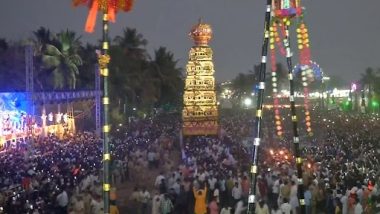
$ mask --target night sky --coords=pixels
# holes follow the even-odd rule
[[[164,46],[174,53],[181,66],[186,64],[189,49],[192,45],[192,41],[188,38],[187,34],[192,25],[197,23],[198,18],[202,17],[204,21],[212,25],[214,32],[214,38],[211,43],[214,53],[217,80],[222,81],[230,79],[240,72],[245,72],[252,69],[253,65],[260,61],[260,49],[262,41],[265,0],[137,0],[133,11],[127,14],[122,13],[118,14],[116,23],[111,25],[111,36],[119,35],[125,26],[136,28],[149,42],[147,47],[150,53],[160,46]],[[328,75],[341,75],[347,82],[360,77],[360,73],[364,72],[366,67],[380,67],[380,41],[380,15],[378,11],[380,7],[380,0],[303,0],[303,4],[307,7],[306,18],[310,34],[312,59],[318,63]],[[0,9],[0,37],[15,40],[31,37],[32,32],[43,26],[55,32],[68,28],[81,35],[84,41],[94,42],[101,39],[100,22],[97,23],[96,34],[85,34],[83,29],[87,14],[87,8],[72,8],[70,0],[3,0]]]

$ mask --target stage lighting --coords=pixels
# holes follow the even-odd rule
[[[68,121],[68,116],[66,112],[63,116],[63,120],[66,124]]]
[[[48,120],[49,122],[53,122],[53,116],[54,118],[53,113],[49,113],[48,116]]]
[[[57,113],[56,116],[56,122],[59,123],[61,122],[62,118],[62,113]]]

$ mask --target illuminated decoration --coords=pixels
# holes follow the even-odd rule
[[[74,0],[72,1],[74,6],[84,5],[89,7],[89,11],[85,27],[86,32],[92,33],[94,31],[97,15],[97,14],[99,10],[103,12],[108,15],[109,19],[111,22],[115,22],[115,18],[116,14],[118,11],[122,11],[127,12],[131,10],[133,6],[134,0]]]
[[[111,127],[109,124],[109,108],[110,100],[108,94],[108,84],[109,72],[108,65],[110,60],[109,51],[109,40],[108,36],[109,28],[109,21],[114,22],[115,18],[117,12],[122,11],[127,12],[131,10],[133,6],[134,0],[73,0],[73,6],[86,5],[90,8],[85,28],[86,32],[93,32],[95,27],[97,12],[100,11],[103,13],[102,22],[102,30],[103,34],[102,43],[102,49],[100,53],[98,53],[98,62],[103,82],[103,95],[102,99],[103,109],[103,158],[103,193],[104,213],[110,213],[110,191],[111,187],[110,166],[111,159],[110,150],[110,143],[109,134]],[[96,100],[100,102],[100,99]]]
[[[62,113],[57,113],[56,116],[56,123],[61,123],[62,119]]]
[[[27,94],[18,92],[16,93],[0,93],[0,136],[6,136],[11,135],[17,133],[21,133],[25,131],[27,127],[26,118],[28,106],[30,105],[27,98]]]
[[[302,13],[302,9],[300,4],[300,0],[273,0],[272,3],[273,13],[272,15],[277,18],[287,18],[296,16],[300,16]]]
[[[194,40],[195,44],[190,50],[189,55],[189,61],[186,67],[187,73],[184,92],[184,108],[182,113],[183,123],[183,135],[187,136],[194,135],[218,135],[218,115],[216,95],[215,89],[214,66],[212,60],[212,49],[208,46],[208,42],[212,39],[212,30],[210,25],[200,22],[192,28],[189,34],[190,37]]]
[[[271,63],[272,85],[273,103],[275,115],[276,132],[277,136],[281,138],[283,134],[283,130],[281,116],[279,105],[278,88],[277,66],[276,62],[275,41],[280,48],[281,49],[283,54],[285,51],[282,46],[278,31],[276,30],[277,26],[276,22],[272,22],[272,26],[270,28],[270,49]]]
[[[301,77],[303,89],[304,97],[304,104],[305,120],[306,130],[311,137],[313,134],[311,126],[311,119],[309,101],[310,94],[309,93],[308,83],[311,82],[318,80],[322,82],[323,74],[322,70],[318,64],[310,60],[307,64],[299,64],[294,67],[293,71],[293,75],[296,76],[301,72]]]
[[[54,116],[52,112],[48,114],[48,120],[49,122],[53,122]]]
[[[310,44],[309,39],[308,30],[304,21],[303,17],[301,15],[299,22],[296,32],[297,32],[297,40],[299,52],[299,63],[302,65],[310,65]]]
[[[66,113],[64,114],[63,115],[63,119],[64,123],[67,123],[68,121],[68,114]]]
[[[356,83],[352,83],[351,86],[351,91],[354,92],[358,89],[358,87]]]

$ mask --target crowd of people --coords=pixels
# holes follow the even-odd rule
[[[151,119],[133,121],[127,126],[121,124],[114,131],[111,143],[112,158],[111,171],[113,187],[127,182],[135,185],[133,191],[129,194],[128,207],[136,214],[167,214],[244,213],[247,208],[250,180],[249,174],[250,158],[249,138],[252,134],[254,119],[247,111],[236,114],[224,113],[220,121],[221,129],[219,136],[203,136],[185,137],[180,144],[180,124],[178,115],[164,115]],[[91,133],[79,133],[70,137],[59,139],[53,135],[47,137],[35,139],[33,143],[20,143],[18,148],[11,148],[0,155],[0,213],[76,213],[94,214],[103,212],[102,185],[102,147],[100,139]],[[303,170],[303,179],[306,213],[347,214],[380,213],[379,164],[380,159],[379,134],[380,123],[378,115],[350,114],[337,111],[326,111],[313,110],[313,126],[317,128],[314,136],[301,138],[304,161]],[[255,212],[266,214],[288,213],[297,214],[300,210],[297,173],[291,145],[291,132],[285,132],[285,137],[279,140],[275,137],[271,128],[273,121],[268,117],[263,121],[264,127],[263,132],[266,137],[260,149],[260,163],[257,184],[257,200]],[[117,213],[118,206],[125,201],[117,199],[114,188],[111,191],[111,208],[113,213]],[[172,155],[181,155],[177,162]],[[157,176],[151,177],[156,171],[160,172]]]
[[[380,128],[379,117],[375,115],[362,115],[336,111],[325,112],[313,110],[313,124],[316,128],[314,136],[302,137],[302,153],[305,158],[303,166],[303,182],[306,213],[346,214],[373,213],[378,213],[380,208],[379,171],[379,135],[376,131]],[[155,189],[150,192],[151,213],[244,213],[247,207],[247,198],[250,185],[248,172],[250,149],[245,147],[241,142],[252,133],[253,118],[243,114],[231,115],[221,119],[222,129],[221,134],[217,137],[189,137],[184,139],[183,148],[183,160],[174,170],[158,175],[155,181]],[[267,138],[260,149],[260,172],[257,183],[257,194],[256,213],[300,213],[297,172],[290,137],[279,139],[273,136]],[[269,118],[265,122],[264,134],[269,135],[271,131],[270,126],[271,122]],[[133,196],[137,197],[148,190],[137,190]],[[301,120],[300,125],[301,132],[303,124]],[[292,132],[285,132],[290,136]]]
[[[81,133],[63,140],[58,138],[53,135],[46,137],[35,139],[35,142],[29,142],[28,147],[9,149],[1,154],[0,167],[0,185],[2,189],[0,197],[0,204],[2,212],[7,213],[63,213],[68,208],[70,200],[68,194],[73,191],[84,181],[93,176],[93,183],[100,187],[100,180],[95,179],[99,173],[97,169],[101,167],[101,152],[99,143],[99,139],[90,133]],[[97,187],[94,184],[93,188]]]
[[[0,160],[0,213],[27,213],[40,214],[44,213],[53,214],[67,213],[78,214],[94,214],[103,213],[102,182],[102,141],[92,133],[84,132],[60,139],[53,135],[31,139],[26,142],[17,142],[21,146],[10,147],[1,153]],[[161,141],[170,142],[173,134],[172,122],[170,126],[164,117],[130,122],[128,126],[120,125],[111,138],[111,153],[112,157],[111,168],[112,187],[115,187],[127,180],[143,179],[138,177],[145,166],[157,167],[161,155],[168,158],[166,152],[172,145],[168,143],[160,145]],[[111,210],[117,213],[117,203],[116,188],[111,188]],[[149,162],[145,157],[148,156]]]

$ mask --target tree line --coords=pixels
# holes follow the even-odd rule
[[[182,106],[182,96],[184,85],[184,74],[183,69],[179,67],[173,53],[162,47],[156,49],[151,57],[146,48],[148,41],[137,30],[126,27],[120,35],[110,39],[110,83],[111,113],[115,118],[133,109],[149,114],[154,108],[165,109],[175,109],[180,110]],[[34,68],[34,91],[81,90],[93,90],[95,86],[95,66],[97,62],[97,51],[101,44],[84,43],[81,38],[75,32],[68,30],[55,33],[44,27],[41,27],[32,33],[32,37],[21,41],[9,41],[0,38],[0,91],[25,91],[25,46],[30,44],[33,48]],[[252,70],[245,73],[240,73],[230,82],[234,98],[240,99],[246,94],[252,93],[257,82],[258,78],[259,65],[255,65]],[[377,99],[380,93],[380,71],[373,68],[367,68],[357,83],[367,90],[369,100]],[[288,88],[287,73],[287,68],[281,64],[277,64],[277,76],[279,89]],[[329,88],[350,87],[337,76],[332,76],[329,82]],[[321,89],[322,85],[320,79],[309,84],[312,91]],[[271,75],[268,71],[266,93],[271,93]],[[296,90],[302,91],[301,77],[296,77]]]
[[[84,43],[81,38],[75,32],[68,30],[54,33],[43,26],[33,32],[32,37],[22,41],[8,41],[0,38],[0,92],[25,91],[25,46],[29,45],[33,46],[34,72],[34,91],[42,91],[85,90],[93,90],[95,86],[95,66],[97,62],[97,54],[100,44]],[[184,77],[182,69],[178,66],[174,54],[162,46],[153,52],[153,57],[145,50],[148,42],[136,29],[125,28],[122,34],[110,39],[110,85],[111,113],[116,117],[127,110],[134,109],[140,112],[149,113],[154,108],[178,108],[182,105],[183,82]]]

